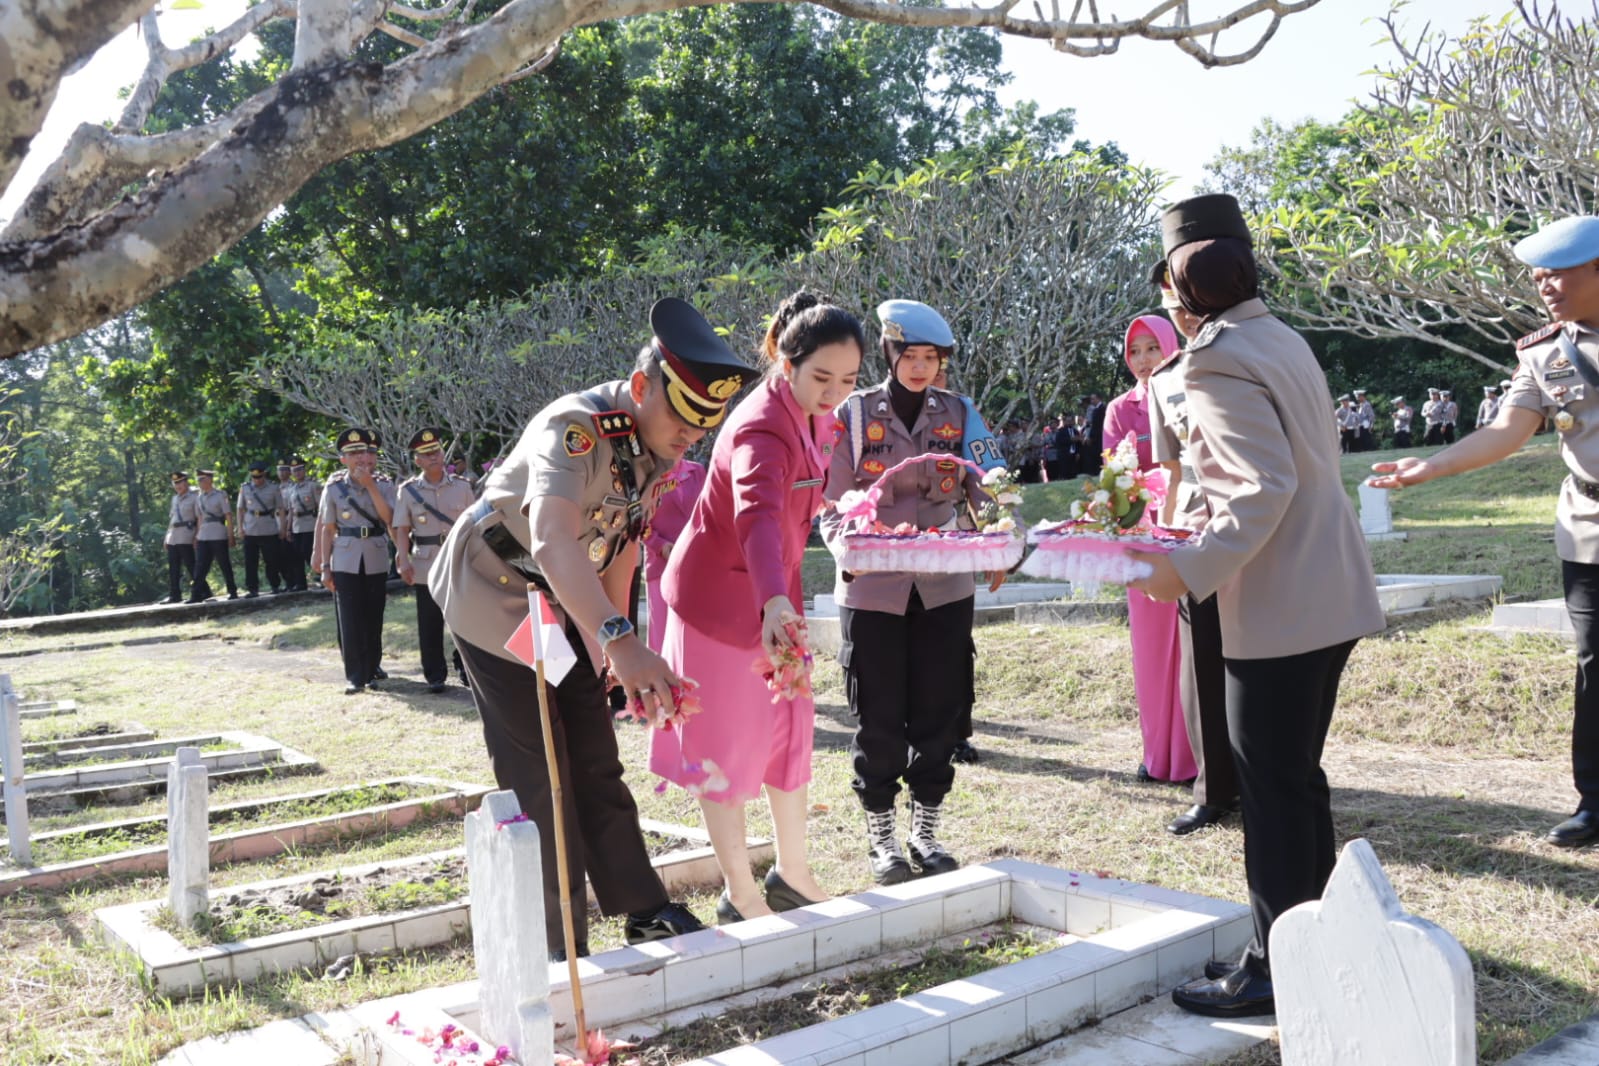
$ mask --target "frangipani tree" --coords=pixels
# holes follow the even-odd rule
[[[497,85],[536,73],[553,57],[564,33],[577,26],[690,5],[688,0],[509,0],[491,12],[479,12],[477,0],[447,0],[429,7],[388,0],[260,0],[230,26],[178,48],[163,42],[153,0],[8,0],[0,5],[0,158],[0,185],[8,185],[48,111],[63,76],[131,24],[140,25],[149,61],[120,118],[112,127],[80,126],[63,154],[42,176],[0,240],[0,358],[71,336],[135,306],[234,244],[327,164],[349,155],[399,142],[454,113]],[[1071,7],[1005,0],[986,5],[920,3],[913,0],[817,0],[838,15],[901,25],[980,28],[1049,41],[1063,53],[1087,57],[1114,52],[1129,37],[1169,42],[1205,65],[1241,64],[1259,54],[1285,16],[1310,8],[1319,0],[1226,0],[1197,16],[1193,0],[1144,0],[1145,11],[1136,17],[1101,16],[1096,0],[1076,0]],[[172,74],[211,60],[271,20],[296,20],[295,55],[281,78],[245,102],[198,125],[150,133],[160,89]],[[411,51],[385,63],[370,42],[379,33]]]

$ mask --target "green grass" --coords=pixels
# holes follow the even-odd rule
[[[1479,631],[1489,612],[1474,605],[1408,623],[1358,644],[1345,675],[1326,753],[1338,839],[1369,838],[1407,910],[1442,925],[1468,949],[1474,969],[1480,1062],[1499,1063],[1599,1007],[1599,849],[1560,852],[1539,839],[1575,805],[1570,778],[1571,648],[1548,637],[1497,638]],[[945,810],[946,842],[966,863],[1011,856],[1244,901],[1242,838],[1236,823],[1178,840],[1161,828],[1189,801],[1179,789],[1135,782],[1141,749],[1124,626],[1030,627],[1011,624],[978,628],[977,736],[982,762],[960,768]],[[90,720],[142,721],[167,736],[233,727],[269,735],[320,758],[323,776],[221,785],[215,803],[418,773],[462,781],[492,781],[478,720],[464,691],[431,697],[420,686],[410,602],[394,599],[385,632],[390,690],[346,698],[325,604],[277,608],[205,623],[202,639],[67,652],[74,644],[148,638],[148,630],[0,639],[0,650],[41,651],[0,664],[32,697],[77,699]],[[149,996],[92,933],[94,908],[164,896],[163,878],[132,877],[0,900],[0,941],[10,980],[0,983],[0,1046],[6,1066],[74,1062],[152,1063],[186,1040],[471,977],[469,943],[366,967],[345,983],[296,974],[177,1002]],[[1558,568],[1549,539],[1561,462],[1543,438],[1497,468],[1394,494],[1394,517],[1411,542],[1373,546],[1379,572],[1505,573],[1509,596],[1558,595]],[[818,710],[809,842],[819,883],[838,895],[868,888],[863,821],[850,787],[849,719],[837,666],[824,658],[816,676]],[[452,818],[411,835],[344,842],[214,871],[213,884],[232,885],[458,846],[462,831]],[[654,793],[644,729],[618,730],[629,782],[644,816],[698,825],[697,803],[678,789]],[[40,820],[55,827],[165,809],[155,797],[122,811],[105,806]],[[605,918],[589,934],[596,950],[620,942],[620,922]],[[763,804],[750,805],[751,832],[771,833]],[[1343,461],[1351,491],[1371,455]],[[686,901],[708,919],[716,894],[705,891]],[[1040,508],[1063,486],[1028,493]],[[1239,1062],[1276,1062],[1269,1047]]]

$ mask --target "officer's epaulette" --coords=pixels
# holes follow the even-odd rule
[[[1159,373],[1172,367],[1178,363],[1184,353],[1185,349],[1179,348],[1170,355],[1165,357],[1156,367],[1152,374]]]
[[[607,439],[627,437],[634,431],[634,419],[627,411],[619,410],[598,412],[592,416],[593,423],[599,436]]]
[[[1551,322],[1542,328],[1519,339],[1515,345],[1516,349],[1520,350],[1542,341],[1560,331],[1562,323],[1558,322]]]

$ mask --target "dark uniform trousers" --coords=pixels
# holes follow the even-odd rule
[[[1394,435],[1394,449],[1406,449],[1412,447],[1411,438],[1411,434],[1409,430],[1397,430]]]
[[[351,685],[366,685],[372,681],[380,664],[382,629],[386,598],[387,573],[366,573],[364,559],[359,573],[333,571],[336,614],[341,654],[347,680]]]
[[[195,547],[194,581],[191,590],[191,599],[199,601],[211,595],[207,579],[213,561],[217,562],[222,573],[229,596],[236,595],[237,589],[228,542],[224,540],[197,540]]]
[[[264,535],[245,535],[244,540],[244,560],[246,589],[253,594],[260,591],[260,570],[264,567],[267,581],[272,590],[278,590],[286,582],[279,562],[281,541],[276,534]]]
[[[924,608],[918,592],[913,589],[905,615],[840,607],[841,646],[839,663],[844,667],[850,709],[860,723],[851,744],[855,790],[866,811],[892,810],[902,779],[914,799],[927,806],[939,806],[952,785],[956,774],[950,757],[964,729],[969,729],[974,683],[972,631],[975,597],[969,597],[932,609]]]
[[[304,531],[291,533],[292,540],[285,547],[286,565],[285,576],[291,588],[302,591],[307,589],[307,572],[311,564],[315,535],[314,531]]]
[[[419,583],[414,586],[420,654],[425,681],[430,685],[444,684],[448,679],[448,668],[443,651],[443,640],[445,627],[442,609],[437,605],[425,583]],[[458,672],[464,675],[460,652],[456,650],[454,660]]]
[[[1294,905],[1321,897],[1336,859],[1328,782],[1320,763],[1342,672],[1357,641],[1352,641],[1292,656],[1255,660],[1225,659],[1227,725],[1237,769],[1244,829],[1246,870],[1255,934],[1241,961],[1253,975],[1269,977],[1268,936],[1274,921]]]
[[[639,827],[637,805],[625,783],[613,723],[602,681],[594,670],[582,640],[569,625],[567,634],[577,660],[561,684],[548,692],[553,735],[563,787],[563,807],[572,913],[578,943],[587,942],[586,877],[590,880],[601,910],[605,915],[654,912],[668,903],[667,894],[653,868]],[[515,793],[522,809],[540,830],[547,939],[552,949],[563,943],[552,799],[533,670],[462,641],[457,634],[456,643],[465,662],[497,785]]]
[[[193,544],[166,545],[169,575],[169,597],[175,600],[182,597],[181,588],[186,584],[192,588],[196,561],[195,549]]]
[[[1572,736],[1572,763],[1575,787],[1579,794],[1579,810],[1599,812],[1599,669],[1594,661],[1599,648],[1599,565],[1561,561],[1566,603],[1575,634],[1578,655]]]
[[[1215,595],[1199,602],[1186,595],[1178,601],[1179,635],[1181,654],[1180,690],[1185,723],[1197,770],[1192,792],[1194,804],[1231,808],[1238,800],[1237,776],[1227,730],[1226,705],[1226,683],[1219,612]]]
[[[1432,423],[1426,427],[1424,439],[1424,444],[1428,446],[1440,445],[1444,443],[1443,428],[1442,424]]]

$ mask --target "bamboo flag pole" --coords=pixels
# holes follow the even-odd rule
[[[554,813],[553,819],[558,880],[563,931],[577,1035],[576,1048],[580,1056],[586,1055],[587,1032],[579,973],[579,965],[569,879],[562,782],[549,704],[541,642],[536,641],[535,671],[538,703]],[[536,634],[540,619],[534,616],[531,621]],[[528,589],[530,596],[537,588],[530,583]]]

